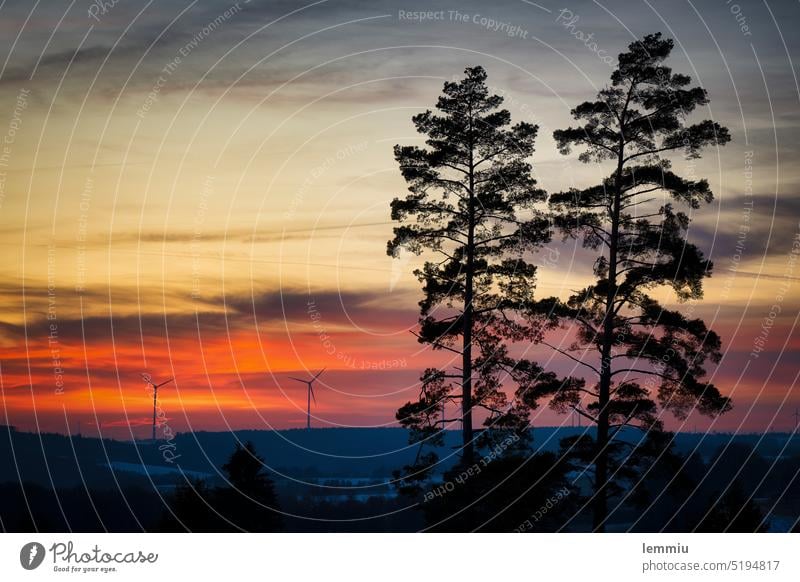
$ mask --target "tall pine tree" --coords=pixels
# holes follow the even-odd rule
[[[514,363],[506,343],[508,339],[520,338],[526,332],[519,324],[519,313],[532,306],[536,267],[524,259],[527,253],[548,239],[548,221],[533,207],[546,196],[537,186],[528,160],[533,152],[538,126],[523,122],[512,125],[510,113],[501,107],[504,98],[489,92],[483,67],[466,68],[464,80],[445,83],[434,112],[428,110],[412,118],[417,131],[425,136],[426,147],[396,146],[394,152],[410,194],[391,203],[391,219],[401,222],[388,244],[388,254],[395,257],[400,248],[433,257],[415,272],[423,287],[418,341],[456,356],[452,368],[427,369],[422,376],[419,400],[405,404],[396,414],[400,423],[411,430],[412,442],[441,444],[444,424],[459,420],[462,428],[462,463],[471,464],[474,460],[473,410],[485,410],[486,438],[513,431],[523,436],[527,431],[527,414],[521,402],[510,401],[501,387]],[[421,477],[437,458],[433,452],[418,456],[415,467]],[[449,419],[443,416],[452,403],[457,403],[460,413]]]
[[[584,163],[612,163],[612,173],[599,184],[552,195],[549,201],[556,225],[567,236],[581,239],[584,247],[600,252],[593,269],[594,283],[564,301],[553,298],[539,303],[541,312],[577,329],[575,342],[564,349],[555,348],[575,361],[585,372],[582,378],[538,386],[524,393],[531,402],[550,397],[550,405],[559,411],[575,410],[596,425],[596,438],[582,437],[570,446],[594,467],[593,528],[603,532],[608,516],[608,495],[617,492],[610,476],[625,473],[635,458],[615,436],[626,426],[636,426],[651,435],[663,429],[659,405],[681,419],[694,410],[709,416],[729,411],[732,403],[704,379],[707,361],[719,362],[721,339],[700,320],[659,304],[652,291],[671,287],[680,302],[702,298],[702,280],[711,274],[712,264],[686,236],[691,217],[672,203],[695,211],[713,199],[707,180],[687,179],[674,173],[667,155],[680,152],[687,161],[699,157],[703,147],[726,144],[730,139],[727,129],[707,119],[690,125],[686,117],[709,101],[705,89],[691,86],[691,78],[673,71],[666,63],[674,44],[657,33],[630,44],[611,76],[611,84],[598,93],[596,100],[582,103],[570,112],[579,125],[553,132],[561,154],[569,154],[573,147],[581,147],[579,158]]]

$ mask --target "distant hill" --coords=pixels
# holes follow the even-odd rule
[[[412,461],[418,449],[407,446],[407,431],[399,428],[348,428],[268,431],[202,432],[178,434],[167,449],[167,442],[126,441],[21,432],[0,426],[0,483],[31,482],[47,487],[83,487],[115,489],[125,485],[166,486],[174,484],[183,470],[188,476],[214,479],[234,448],[236,441],[252,441],[260,455],[264,458],[274,479],[385,479],[396,469]],[[675,440],[676,451],[684,454],[695,451],[706,460],[722,447],[731,442],[753,446],[766,459],[800,452],[800,439],[784,433],[732,435],[726,434],[678,433]],[[533,449],[555,451],[562,438],[587,429],[551,427],[533,429]],[[443,469],[455,463],[460,434],[451,430],[446,436],[446,446],[439,452]],[[163,453],[168,449],[175,462],[169,463]],[[637,432],[627,438],[638,438]]]

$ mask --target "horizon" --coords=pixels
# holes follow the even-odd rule
[[[176,431],[172,438],[195,434],[232,434],[248,432],[292,432],[305,433],[317,431],[379,431],[386,430],[407,432],[409,430],[399,426],[355,426],[351,427],[313,427],[309,429],[302,427],[274,428],[242,427],[231,431],[202,429],[194,431]],[[0,425],[0,431],[14,432],[33,435],[50,435],[75,438],[84,438],[102,440],[113,440],[119,442],[156,443],[168,440],[159,435],[154,442],[150,437],[142,437],[135,435],[125,438],[119,438],[112,434],[93,434],[81,432],[52,432],[30,431],[7,425]],[[773,436],[787,436],[791,438],[798,436],[797,430],[748,431],[737,431],[715,430],[705,431],[688,429],[680,431],[673,432],[674,435],[698,435],[762,437]],[[596,427],[561,425],[545,425],[535,426],[531,425],[529,431],[544,430],[595,431]],[[456,435],[460,433],[460,428],[445,428],[442,432]],[[149,434],[151,426],[141,426],[141,432]],[[116,427],[116,431],[124,431],[125,427]]]

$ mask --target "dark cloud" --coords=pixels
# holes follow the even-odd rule
[[[403,307],[398,306],[397,297],[391,294],[374,291],[333,291],[329,290],[317,291],[288,290],[276,292],[256,293],[251,296],[234,296],[225,298],[226,305],[243,315],[255,314],[259,321],[286,321],[288,326],[294,323],[309,325],[314,322],[313,315],[328,324],[358,325],[372,328],[381,327],[413,326],[417,319],[417,312],[412,302],[402,302]]]
[[[720,203],[719,217],[715,207],[704,209],[702,215],[698,215],[690,228],[690,240],[701,247],[720,266],[737,253],[741,253],[741,261],[760,260],[764,257],[785,255],[791,250],[793,238],[800,232],[800,196],[789,192],[797,192],[797,186],[789,184],[781,187],[785,192],[777,195],[761,194],[748,197],[741,195],[726,196]]]
[[[130,313],[140,295],[149,293],[147,289],[123,288],[115,291],[114,303],[109,307],[107,291],[90,289],[82,294],[84,310],[93,313],[81,318],[77,309],[78,295],[57,295],[55,319],[48,319],[48,289],[43,286],[27,286],[25,299],[33,304],[26,309],[27,323],[0,322],[0,337],[19,343],[26,335],[31,342],[48,338],[51,324],[56,324],[58,341],[94,344],[113,341],[124,343],[186,338],[219,337],[231,331],[255,330],[255,324],[285,323],[290,329],[294,325],[302,326],[298,331],[313,327],[315,312],[326,325],[339,324],[354,327],[401,329],[416,325],[417,312],[412,301],[398,302],[397,295],[372,291],[308,291],[293,289],[231,293],[225,296],[198,297],[193,299],[174,295],[162,297],[163,308],[159,311],[154,301],[140,306],[141,313]],[[0,285],[0,297],[12,297],[19,301],[19,287]]]

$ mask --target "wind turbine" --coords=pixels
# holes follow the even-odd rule
[[[151,386],[153,390],[153,409],[152,432],[152,439],[155,443],[156,437],[156,433],[157,397],[158,388],[171,382],[175,379],[173,378],[157,384],[153,381],[151,376],[147,373],[142,373],[141,375],[145,382]]]
[[[581,429],[581,414],[582,410],[581,403],[579,402],[573,406],[572,419],[572,427],[574,428],[577,419],[577,427]]]
[[[311,426],[310,421],[311,418],[310,409],[312,397],[316,405],[316,401],[313,389],[313,383],[325,371],[325,367],[321,370],[309,380],[305,380],[294,377],[288,377],[291,379],[303,383],[307,384],[307,430],[310,430]]]

